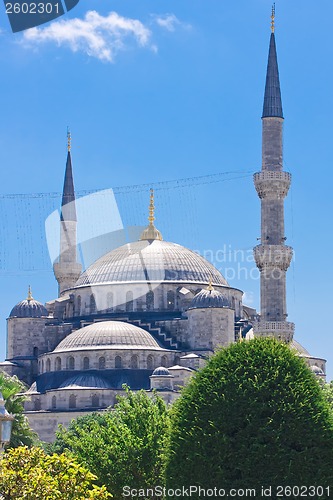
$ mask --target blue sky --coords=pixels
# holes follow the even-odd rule
[[[32,193],[43,193],[43,217],[57,205],[59,199],[46,193],[60,193],[62,188],[66,154],[66,126],[72,129],[75,184],[78,192],[122,186],[147,184],[156,187],[157,225],[167,240],[174,241],[211,256],[223,273],[226,267],[230,283],[246,292],[246,301],[259,309],[259,283],[251,262],[246,262],[260,233],[260,206],[252,181],[252,173],[261,169],[261,115],[270,29],[271,1],[261,0],[231,2],[226,0],[114,0],[81,0],[78,6],[60,20],[24,33],[12,34],[3,7],[0,11],[1,74],[0,87],[0,134],[1,196],[23,193],[26,197],[6,198],[0,213],[0,244],[6,257],[0,270],[1,286],[0,321],[1,358],[5,357],[6,318],[14,304],[25,297],[28,284],[32,285],[35,298],[44,302],[56,296],[57,287],[50,264],[41,248],[45,243],[42,220]],[[332,244],[332,128],[333,48],[331,37],[332,4],[329,0],[293,2],[281,0],[276,2],[276,35],[285,122],[284,149],[285,169],[293,173],[293,185],[286,201],[286,234],[295,251],[295,259],[288,273],[288,318],[296,323],[296,337],[312,354],[328,358],[328,377],[333,378],[333,340],[330,330],[333,273],[330,259]],[[129,223],[145,225],[149,187],[130,190],[118,200],[121,214]],[[201,181],[188,181],[185,188],[176,190],[172,180],[217,174],[231,171],[227,176],[206,177]],[[232,252],[225,263],[220,256]]]

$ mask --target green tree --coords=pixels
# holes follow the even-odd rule
[[[4,398],[7,411],[14,416],[11,438],[11,440],[7,448],[15,447],[24,445],[31,446],[38,443],[38,436],[30,427],[26,417],[23,413],[24,411],[24,402],[28,398],[22,393],[26,391],[26,387],[16,376],[11,377],[0,371],[0,389]]]
[[[67,430],[63,428],[57,433],[57,437],[50,450],[57,452],[70,451],[100,479],[101,484],[105,484],[108,490],[117,498],[122,499],[123,487],[127,485],[133,488],[146,488],[164,484],[165,449],[168,434],[169,424],[167,409],[163,400],[155,394],[150,396],[144,391],[133,393],[127,389],[127,394],[118,398],[118,402],[114,408],[101,413],[96,413],[79,418],[72,422]]]
[[[299,486],[304,485],[333,486],[333,420],[329,407],[315,378],[302,359],[296,356],[287,345],[272,339],[255,339],[248,342],[238,343],[220,351],[210,360],[204,369],[196,374],[172,409],[170,446],[167,467],[167,487],[172,488],[189,485],[213,488],[255,488],[260,491],[261,486],[294,485]]]
[[[23,499],[30,500],[83,500],[94,499],[105,500],[111,496],[104,487],[99,487],[94,484],[97,477],[80,465],[72,458],[63,455],[46,455],[42,448],[34,447],[30,449],[26,447],[18,447],[7,452],[0,465],[0,492],[5,500]]]

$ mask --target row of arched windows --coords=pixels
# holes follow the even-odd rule
[[[100,398],[98,394],[93,394],[91,397],[91,407],[96,408],[100,406]],[[69,396],[68,407],[72,409],[76,407],[76,401],[77,397],[74,393]],[[41,410],[41,400],[38,398],[34,400],[34,410],[37,411]],[[57,398],[55,395],[52,397],[51,404],[51,408],[55,410],[56,408],[57,410]]]
[[[82,359],[80,363],[72,356],[68,356],[65,361],[64,368],[62,360],[59,356],[55,358],[54,367],[54,371],[61,371],[62,369],[71,370],[80,369],[87,370],[91,369],[90,358],[86,356]],[[115,358],[114,368],[117,369],[126,368],[137,369],[141,368],[138,355],[131,356],[129,366],[124,366],[124,362],[121,356],[117,355]],[[146,362],[147,369],[154,369],[157,365],[166,367],[168,364],[168,359],[166,355],[163,355],[158,359],[152,355],[148,355]],[[47,358],[45,364],[43,359],[41,362],[40,367],[43,374],[45,365],[45,372],[51,372],[51,359]],[[106,360],[104,356],[98,357],[98,369],[102,370],[106,369]]]
[[[176,306],[176,293],[172,290],[167,291],[167,310],[174,310]],[[145,298],[146,306],[146,310],[149,311],[154,310],[155,300],[154,291],[150,290],[152,291],[147,292]],[[133,292],[129,290],[126,294],[126,299],[125,308],[126,312],[132,312],[134,309],[134,305]],[[106,307],[107,311],[112,311],[114,307],[114,294],[110,291],[107,295]],[[95,314],[97,311],[96,302],[94,294],[91,293],[89,301],[89,314]],[[80,295],[76,297],[75,308],[75,315],[81,315],[81,310],[82,300]]]

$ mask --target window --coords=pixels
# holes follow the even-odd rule
[[[99,396],[97,394],[93,394],[92,397],[91,403],[92,407],[97,408],[95,407],[99,407]]]
[[[122,358],[120,356],[116,356],[115,359],[115,368],[122,368]]]
[[[129,291],[126,294],[126,312],[130,312],[133,311],[133,292]]]
[[[56,409],[56,405],[57,407],[56,402],[56,396],[53,396],[52,399],[52,409]]]
[[[76,303],[76,315],[78,315],[79,316],[81,312],[81,298],[80,294],[77,298]]]
[[[137,355],[133,355],[131,358],[131,362],[130,365],[131,369],[138,369],[139,366],[138,357]]]
[[[74,370],[75,368],[75,362],[74,357],[71,356],[67,358],[67,369],[70,370]]]
[[[90,365],[89,359],[88,357],[84,357],[83,362],[83,368],[84,370],[88,370],[89,369],[89,365]]]
[[[171,290],[170,289],[167,293],[167,309],[170,310],[174,310],[175,308],[175,292]]]
[[[147,369],[152,370],[153,370],[154,360],[152,355],[149,355],[147,358]]]
[[[46,362],[46,372],[50,372],[51,370],[51,362],[49,358],[48,358]]]
[[[161,365],[162,367],[166,367],[167,365],[167,355],[166,357],[165,355],[161,357]]]
[[[34,347],[33,350],[33,356],[37,358],[39,353],[39,351],[38,347]]]
[[[100,370],[105,369],[105,359],[104,357],[100,357],[99,360],[99,368]]]
[[[69,398],[69,408],[76,408],[76,396],[73,394],[71,394]]]
[[[34,402],[34,410],[37,411],[41,410],[41,402],[39,398],[37,399],[35,399]]]
[[[62,365],[61,358],[59,357],[57,357],[55,361],[55,371],[61,371],[62,367]]]
[[[113,308],[113,294],[112,292],[108,292],[107,295],[107,308],[110,312]]]
[[[154,293],[153,291],[149,291],[146,295],[146,309],[149,311],[154,309]]]
[[[95,314],[96,312],[96,303],[95,298],[93,294],[91,294],[90,297],[90,314]]]

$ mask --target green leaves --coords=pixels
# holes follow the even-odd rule
[[[174,488],[183,485],[219,486],[229,488],[259,487],[263,485],[286,484],[329,484],[333,479],[332,467],[333,459],[333,422],[331,413],[315,378],[303,361],[285,345],[271,339],[256,339],[249,342],[238,343],[220,351],[209,362],[192,380],[172,409],[170,453],[167,468],[167,487]]]
[[[105,484],[108,490],[117,498],[122,498],[123,486],[128,485],[132,488],[145,488],[164,484],[165,453],[169,428],[169,418],[165,404],[162,399],[155,394],[140,391],[135,393],[126,388],[126,396],[118,397],[118,402],[114,409],[110,409],[102,413],[96,413],[79,418],[71,423],[68,430],[60,429],[55,442],[52,446],[53,451],[62,452],[67,450],[99,477],[99,484]]]
[[[112,497],[104,487],[99,487],[94,484],[97,477],[80,465],[73,459],[65,455],[58,455],[54,454],[49,456],[40,448],[34,447],[30,449],[26,447],[20,447],[9,450],[1,462],[0,469],[0,490],[4,499],[49,500],[81,500],[94,499],[105,500]]]
[[[26,418],[23,414],[24,410],[24,403],[27,398],[22,393],[26,391],[26,387],[16,376],[11,377],[0,371],[0,389],[4,397],[6,410],[15,417],[12,429],[11,440],[7,448],[17,447],[22,445],[31,446],[38,443],[39,441],[37,434],[33,431],[32,431]]]

